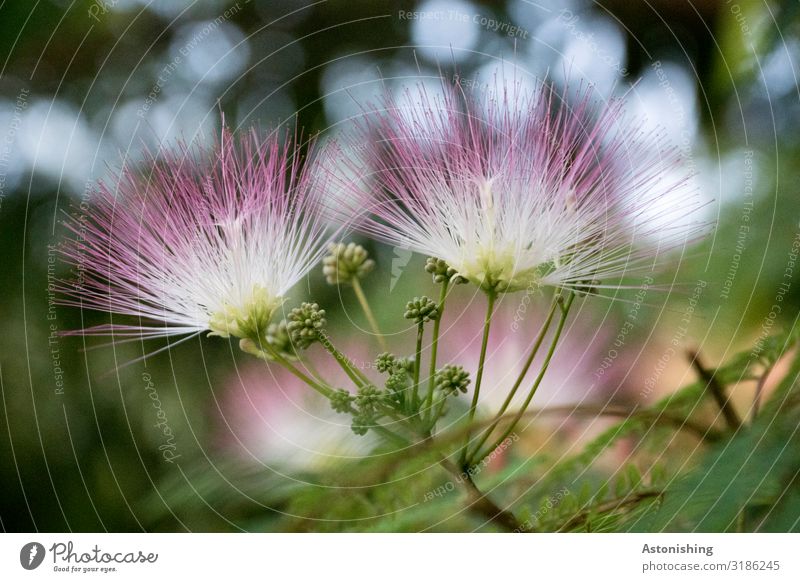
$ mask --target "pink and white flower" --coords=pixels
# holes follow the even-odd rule
[[[283,139],[277,131],[263,137],[254,129],[236,138],[226,128],[212,146],[179,144],[176,150],[145,154],[144,164],[123,167],[114,184],[100,183],[86,215],[72,217],[66,224],[74,236],[63,246],[63,256],[76,268],[77,280],[62,285],[62,303],[140,319],[139,323],[104,325],[87,329],[83,333],[160,337],[209,331],[220,336],[252,337],[262,334],[275,310],[281,305],[288,291],[323,257],[329,239],[324,221],[317,212],[318,198],[312,166],[301,163],[301,154],[291,135]]]
[[[422,85],[407,89],[398,97],[389,92],[354,123],[354,128],[331,149],[339,197],[331,213],[343,221],[358,215],[357,228],[386,242],[445,260],[459,275],[488,291],[505,292],[543,285],[577,289],[620,286],[620,279],[652,265],[663,253],[681,246],[701,233],[706,225],[680,220],[701,206],[697,195],[687,185],[690,173],[684,170],[679,149],[665,146],[661,135],[643,130],[634,120],[625,119],[620,102],[605,104],[594,101],[588,89],[576,94],[572,102],[543,83],[531,90],[518,83],[466,90],[458,81],[450,85],[443,80],[441,93],[433,94]],[[666,194],[686,188],[685,202],[677,206]],[[363,152],[349,157],[343,152]],[[660,220],[652,220],[656,209]]]

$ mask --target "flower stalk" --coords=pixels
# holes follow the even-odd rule
[[[468,465],[473,466],[487,456],[512,434],[520,420],[523,417],[546,373],[556,349],[571,307],[576,295],[575,291],[570,291],[566,300],[559,300],[559,304],[561,315],[540,371],[535,380],[525,400],[513,418],[511,422],[499,438],[495,440],[490,448],[482,453],[476,452],[470,459]]]
[[[438,417],[433,415],[433,402],[439,338],[440,326],[443,313],[449,285],[449,281],[446,280],[441,283],[440,295],[438,305],[439,317],[435,320],[432,334],[431,351],[429,369],[428,388],[424,406],[425,416],[425,425],[434,425]]]
[[[376,318],[371,308],[368,300],[358,279],[354,278],[352,282],[352,287],[371,328],[379,344],[384,351],[388,350],[385,338],[381,331]]]
[[[496,415],[494,420],[484,432],[482,437],[477,442],[472,453],[473,457],[477,453],[499,424],[525,378],[539,350],[549,329],[555,314],[560,304],[562,298],[558,291],[554,296],[547,317],[540,330],[536,338],[526,361],[515,382]]]
[[[459,465],[464,466],[467,460],[468,449],[471,437],[471,428],[475,416],[480,395],[480,390],[484,372],[491,323],[497,295],[495,291],[490,290],[486,292],[487,298],[487,308],[484,323],[481,347],[474,391],[469,410],[468,417],[468,422],[463,446],[461,451]]]

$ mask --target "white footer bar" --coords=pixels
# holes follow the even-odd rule
[[[578,580],[581,575],[587,580],[800,580],[800,536],[793,534],[436,534],[0,534],[0,580],[167,580],[181,576],[196,576],[205,581],[218,576],[256,576],[260,580],[323,580],[327,582],[367,580],[425,582],[438,579],[456,579],[460,582],[514,580]]]

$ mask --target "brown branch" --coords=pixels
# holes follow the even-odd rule
[[[754,422],[758,414],[761,402],[761,399],[767,379],[772,370],[773,366],[770,365],[766,367],[762,374],[758,378],[755,389],[750,417],[751,424]]]
[[[713,372],[705,368],[701,362],[699,353],[688,349],[687,356],[697,372],[701,380],[706,383],[706,386],[715,400],[728,425],[733,431],[737,431],[742,425],[742,421],[738,414],[733,407],[727,394],[724,387],[720,384]]]
[[[488,519],[489,522],[499,526],[509,532],[518,532],[527,531],[517,519],[512,512],[501,508],[479,489],[468,472],[459,471],[458,467],[454,464],[445,459],[441,459],[439,462],[442,467],[455,476],[464,483],[469,499],[468,508]]]
[[[491,522],[499,525],[510,532],[521,532],[524,530],[523,526],[510,511],[504,510],[495,504],[491,499],[481,492],[473,481],[471,476],[467,475],[464,481],[469,495],[472,501],[470,508],[481,514]]]

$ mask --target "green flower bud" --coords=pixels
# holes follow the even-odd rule
[[[264,351],[252,340],[248,338],[242,338],[239,342],[240,349],[244,352],[262,359],[268,360],[269,358],[268,354]]]
[[[384,352],[377,357],[375,363],[376,368],[378,372],[383,373],[391,373],[396,365],[397,361],[396,357],[390,353]]]
[[[370,428],[374,427],[374,420],[368,415],[358,415],[353,418],[351,426],[351,430],[357,435],[362,436],[368,432]]]
[[[347,390],[342,389],[338,389],[330,397],[331,406],[333,410],[339,413],[345,413],[349,412],[354,398]]]
[[[411,320],[419,324],[438,319],[439,315],[438,307],[436,303],[425,295],[421,297],[416,297],[407,303],[404,317]]]
[[[425,271],[433,275],[433,281],[436,283],[441,283],[448,281],[454,284],[461,284],[466,282],[465,278],[455,275],[457,274],[456,270],[449,266],[444,260],[432,257],[427,259],[425,267]]]
[[[408,388],[409,384],[409,380],[408,375],[404,372],[400,372],[394,373],[387,379],[386,385],[387,389],[396,392],[401,392]]]
[[[351,242],[347,244],[341,243],[330,243],[329,248],[329,253],[323,260],[323,273],[328,283],[332,285],[351,283],[353,279],[361,279],[374,269],[376,263],[368,257],[368,253],[362,246]]]
[[[367,385],[359,387],[355,400],[358,409],[362,412],[375,410],[382,400],[383,392],[373,385]]]
[[[447,365],[436,372],[434,378],[436,388],[444,392],[451,393],[456,393],[460,392],[465,393],[470,382],[469,373],[460,366]]]
[[[284,320],[278,323],[274,323],[269,325],[266,331],[266,341],[272,349],[283,356],[296,357],[295,351],[288,328],[287,322]]]
[[[321,331],[326,324],[325,311],[319,308],[318,303],[311,303],[303,302],[300,307],[292,309],[287,318],[287,328],[291,341],[295,348],[305,349],[317,341],[321,340]]]
[[[406,357],[402,358],[398,358],[396,361],[396,369],[404,371],[409,374],[413,374],[415,366],[415,359],[411,357]]]

